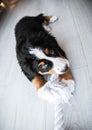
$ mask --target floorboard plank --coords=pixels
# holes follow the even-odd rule
[[[51,32],[56,38],[59,44],[65,51],[70,61],[72,70],[76,83],[76,87],[75,92],[70,104],[65,105],[64,114],[65,112],[65,124],[66,130],[92,130],[92,90],[92,50],[91,52],[92,44],[92,1],[90,0],[50,0],[20,0],[18,4],[15,7],[15,8],[7,12],[6,16],[2,20],[0,26],[0,130],[54,130],[54,109],[53,105],[48,104],[38,97],[37,92],[34,87],[27,79],[21,71],[16,58],[15,45],[16,45],[14,33],[15,24],[17,23],[20,18],[26,15],[36,15],[43,12],[47,15],[58,15],[58,21],[50,25],[52,29]]]

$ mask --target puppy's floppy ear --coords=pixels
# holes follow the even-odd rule
[[[62,56],[66,58],[67,58],[65,53],[60,47],[59,51]]]
[[[19,63],[22,69],[22,70],[29,80],[32,81],[32,80],[36,75],[32,68],[32,59],[27,58],[29,59],[27,59],[26,57],[26,59],[22,61]]]
[[[42,13],[37,16],[35,18],[36,21],[41,24],[44,22],[45,18],[43,14]]]
[[[57,49],[61,56],[65,57],[66,58],[67,58],[65,52],[61,49],[59,45],[57,45]]]

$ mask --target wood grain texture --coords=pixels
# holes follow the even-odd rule
[[[70,61],[71,65],[71,70],[73,74],[74,78],[76,82],[76,87],[75,91],[74,96],[69,104],[65,105],[64,114],[65,112],[65,124],[66,130],[92,130],[92,1],[90,0],[20,0],[16,7],[12,10],[8,11],[6,15],[2,19],[0,22],[0,130],[54,130],[54,106],[47,103],[39,98],[37,94],[37,90],[33,86],[22,73],[19,66],[16,58],[15,47],[16,44],[14,34],[14,28],[17,21],[22,17],[26,15],[36,15],[43,12],[47,15],[54,15],[58,16],[59,20],[51,25],[52,29],[51,32],[56,38],[59,44],[65,51]]]

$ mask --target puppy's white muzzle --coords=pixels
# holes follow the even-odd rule
[[[53,62],[53,70],[58,74],[64,74],[68,69],[70,65],[68,60],[66,59],[61,58],[57,57],[59,58],[55,58]]]

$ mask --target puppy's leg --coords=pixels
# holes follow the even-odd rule
[[[58,20],[57,16],[45,16],[42,14],[37,15],[39,16],[33,17],[33,21],[34,20],[39,23],[43,25],[49,25],[47,24],[52,23],[56,21],[57,20]],[[31,19],[32,19],[32,18],[31,17]]]
[[[57,21],[58,19],[58,17],[56,16],[44,16],[46,21],[49,23],[47,24],[52,23],[53,23]]]
[[[51,29],[51,26],[48,24],[53,23],[56,21],[57,21],[58,18],[55,16],[44,16],[44,20],[43,24],[42,24],[44,28],[48,31],[51,31],[52,27]]]
[[[35,86],[37,90],[42,87],[43,87],[46,82],[45,80],[40,77],[37,76],[33,78],[35,79],[32,80],[32,82]]]

